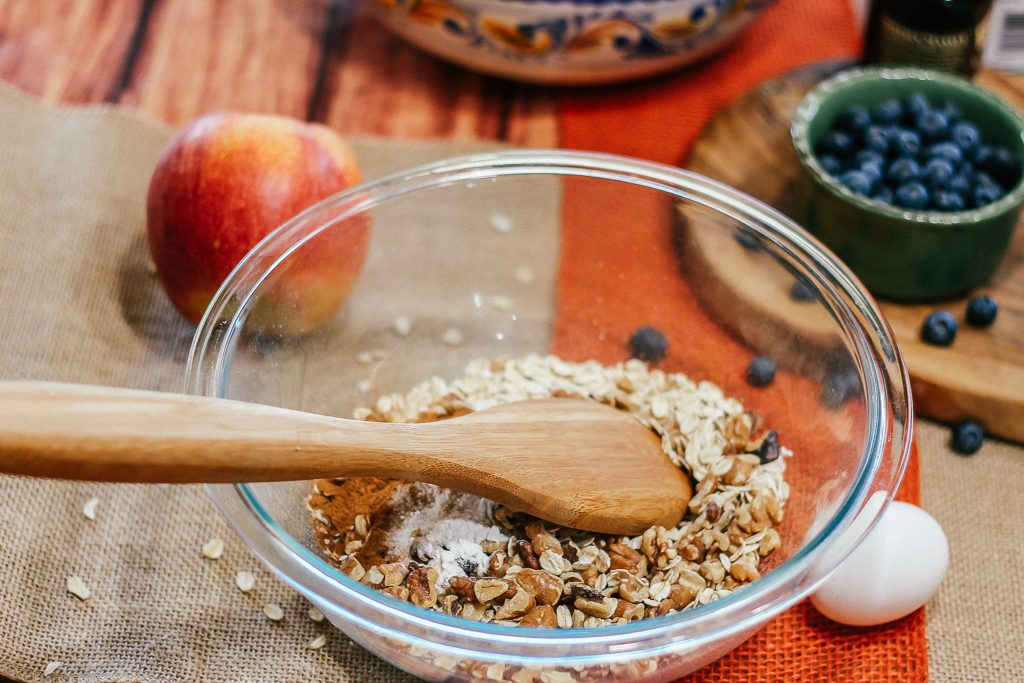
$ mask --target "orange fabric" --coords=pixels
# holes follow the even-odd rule
[[[811,429],[796,427],[793,416],[804,414],[799,402],[816,400],[817,388],[805,378],[781,370],[769,394],[750,388],[742,378],[751,352],[711,321],[679,272],[671,247],[671,225],[664,205],[630,204],[629,223],[613,218],[621,212],[623,198],[593,190],[585,181],[566,182],[562,255],[554,352],[571,359],[621,360],[626,356],[625,341],[636,326],[655,323],[669,338],[670,350],[661,367],[710,379],[760,413],[783,435],[783,442],[805,458],[794,457],[788,474],[793,482],[808,474],[806,468],[820,466]],[[761,17],[738,44],[714,61],[667,77],[627,86],[570,92],[562,97],[560,118],[562,147],[619,153],[681,166],[696,136],[716,110],[761,81],[812,61],[853,56],[858,48],[858,35],[846,0],[781,0]],[[884,681],[919,683],[927,680],[927,653],[923,609],[895,623],[874,628],[849,628],[825,620],[806,602],[775,618],[753,638],[722,659],[685,679],[686,683],[814,681]],[[913,504],[921,501],[916,447],[898,497]],[[791,500],[790,509],[799,515],[799,501]]]

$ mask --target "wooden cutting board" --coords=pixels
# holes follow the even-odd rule
[[[1001,308],[992,327],[981,331],[962,324],[967,298],[913,305],[883,301],[879,302],[894,331],[910,373],[917,414],[949,422],[967,418],[978,419],[990,434],[1024,442],[1024,229],[1018,227],[1008,253],[991,282],[977,291],[993,295]],[[758,86],[720,111],[710,122],[694,146],[685,167],[737,187],[791,215],[792,187],[800,168],[790,142],[789,120],[805,93],[825,77],[849,64],[832,62],[805,67]],[[741,310],[769,305],[769,313],[778,321],[777,329],[802,328],[813,338],[815,321],[806,317],[807,308],[791,305],[789,295],[790,279],[780,278],[759,283],[753,290],[738,283],[731,290],[717,295],[734,297],[730,309]],[[731,239],[717,240],[711,231],[693,231],[698,238],[692,248],[716,256],[707,260],[709,266],[741,272],[748,267],[749,255]],[[926,314],[940,308],[951,311],[961,323],[955,343],[946,349],[920,342],[919,331]],[[989,73],[980,75],[977,82],[997,92],[1019,108],[1024,108],[1024,94],[1008,79]]]

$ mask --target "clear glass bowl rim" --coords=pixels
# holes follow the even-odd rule
[[[796,553],[759,580],[718,601],[662,617],[595,629],[523,629],[469,621],[425,610],[401,602],[350,579],[279,527],[246,484],[206,486],[216,505],[247,544],[283,580],[307,597],[332,604],[353,622],[370,631],[460,656],[501,657],[507,647],[521,648],[510,659],[543,658],[558,650],[558,661],[618,659],[642,649],[645,656],[669,651],[683,642],[689,645],[708,643],[750,629],[810,594],[870,531],[899,486],[910,453],[913,414],[909,378],[893,334],[872,298],[846,267],[831,252],[791,220],[769,206],[724,184],[679,168],[617,155],[551,149],[510,150],[456,157],[406,170],[350,188],[313,205],[270,233],[237,265],[216,293],[195,333],[187,362],[185,391],[225,399],[229,343],[240,328],[248,303],[264,279],[303,242],[333,224],[399,196],[459,182],[541,174],[613,180],[643,186],[698,203],[729,216],[805,265],[817,294],[858,334],[853,340],[866,392],[867,434],[855,481],[834,516]],[[880,477],[886,500],[856,539],[842,538],[846,550],[829,554],[827,567],[821,561],[863,508],[875,478]],[[898,466],[890,472],[879,472],[887,447]],[[329,222],[317,222],[317,217],[330,210]],[[885,373],[880,362],[892,367]]]

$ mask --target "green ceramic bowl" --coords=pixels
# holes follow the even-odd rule
[[[922,69],[881,67],[845,70],[822,82],[803,99],[792,121],[791,136],[802,166],[796,218],[843,259],[873,293],[881,297],[904,301],[924,301],[960,295],[988,281],[1003,257],[1019,219],[1024,193],[1024,178],[1000,200],[985,207],[959,212],[915,211],[888,205],[852,192],[822,168],[812,151],[814,143],[827,131],[834,117],[845,107],[858,103],[869,108],[885,99],[922,92],[932,103],[948,99],[960,107],[966,119],[980,128],[983,144],[1004,145],[1024,161],[1024,120],[1016,110],[989,91],[959,77]]]

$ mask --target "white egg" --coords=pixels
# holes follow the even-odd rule
[[[948,542],[940,525],[933,517],[919,507],[901,502],[892,502],[875,527],[864,540],[825,581],[811,599],[813,605],[825,616],[840,623],[857,626],[877,625],[898,619],[912,612],[927,602],[937,592],[948,566]]]

